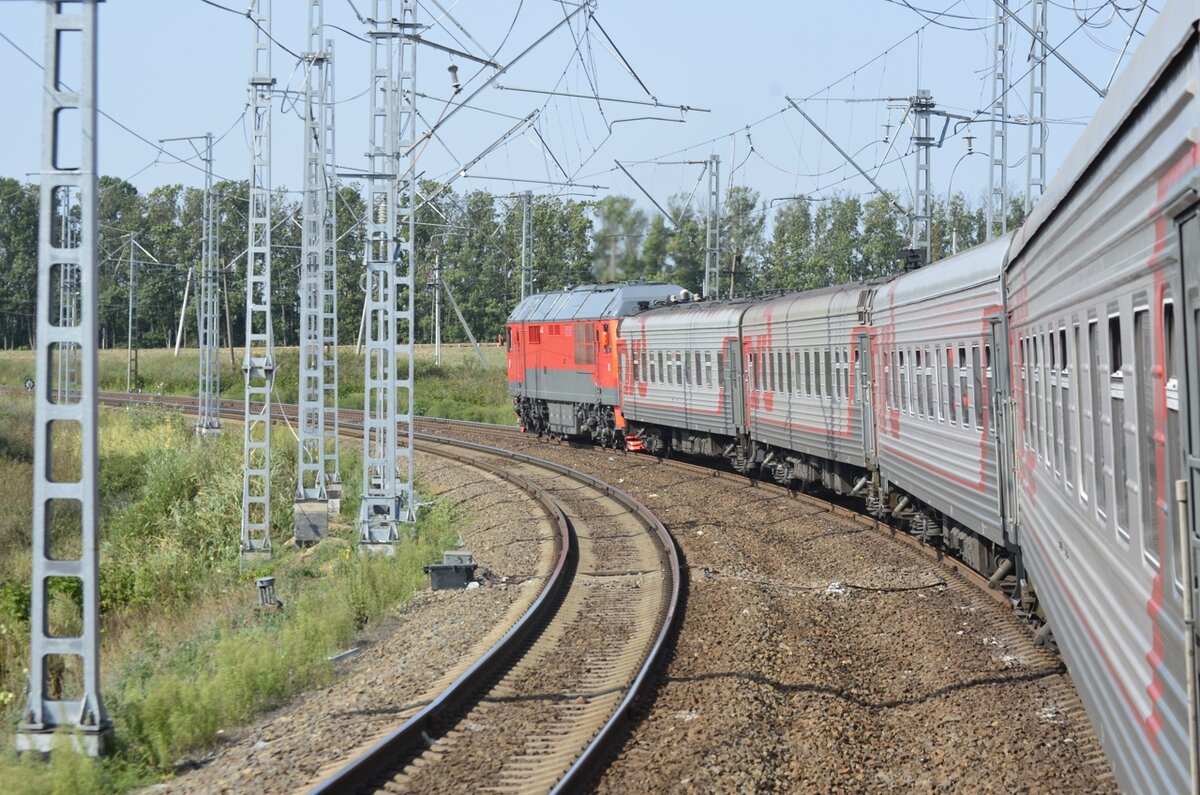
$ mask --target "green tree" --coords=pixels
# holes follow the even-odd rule
[[[640,258],[640,241],[646,236],[648,220],[645,212],[637,207],[631,197],[610,195],[592,204],[595,219],[600,224],[594,235],[594,245],[592,255],[593,270],[598,281],[610,281],[624,279],[644,278],[645,265]]]
[[[0,327],[4,347],[32,346],[36,327],[37,277],[38,194],[36,186],[23,184],[13,179],[0,177]]]

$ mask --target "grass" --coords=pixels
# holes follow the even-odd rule
[[[291,483],[294,476],[294,441],[286,431],[275,433],[273,519],[274,557],[259,567],[243,569],[237,551],[240,521],[241,439],[238,432],[197,440],[184,417],[147,408],[103,412],[101,427],[101,542],[102,675],[105,704],[115,726],[115,754],[97,764],[57,751],[48,765],[10,752],[22,702],[28,655],[32,448],[32,407],[29,399],[6,397],[0,401],[0,474],[7,484],[0,501],[0,792],[118,792],[168,777],[179,762],[214,740],[218,729],[242,723],[301,690],[329,683],[333,674],[328,656],[346,648],[359,630],[405,600],[425,582],[421,568],[456,543],[449,508],[439,504],[427,509],[394,558],[355,555],[351,517],[357,515],[359,455],[347,446],[343,448],[344,494],[342,515],[331,518],[330,536],[313,548],[297,549],[291,545]],[[64,587],[53,595],[50,617],[66,628],[79,612],[79,595]],[[274,575],[282,610],[257,611],[255,577]],[[69,453],[54,465],[73,466]],[[71,438],[55,444],[70,452]],[[72,673],[56,672],[66,682]]]
[[[442,366],[435,365],[432,345],[418,346],[414,368],[416,383],[414,400],[417,414],[457,419],[514,424],[514,418],[505,380],[505,350],[495,345],[480,348],[489,367],[485,371],[470,346],[444,346]],[[147,349],[139,354],[138,381],[143,391],[170,395],[191,395],[197,392],[199,359],[197,349],[183,349],[177,358],[170,349]],[[343,408],[363,408],[363,357],[354,355],[353,346],[339,347],[339,402]],[[278,348],[274,397],[282,403],[296,403],[298,393],[298,348]],[[18,386],[34,376],[34,356],[31,350],[0,351],[0,385]],[[102,390],[125,391],[127,379],[127,355],[124,349],[100,351],[100,386]],[[236,370],[226,349],[220,357],[221,395],[227,398],[241,398],[244,393],[240,359]]]

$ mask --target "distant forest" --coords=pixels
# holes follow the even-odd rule
[[[721,294],[728,295],[731,281],[736,294],[807,289],[889,275],[901,268],[897,253],[908,245],[907,220],[889,197],[841,195],[767,203],[750,188],[735,186],[723,197],[721,233]],[[199,264],[202,190],[167,184],[142,195],[127,181],[105,176],[99,179],[100,340],[103,347],[125,347],[127,334],[131,233],[138,243],[133,249],[135,343],[141,347],[172,346],[189,270]],[[676,283],[697,292],[702,284],[705,255],[705,217],[681,194],[666,203],[671,219],[649,214],[624,195],[586,202],[538,195],[534,199],[534,279],[537,292],[593,281],[636,279]],[[522,200],[481,191],[461,193],[424,183],[421,193],[435,198],[417,213],[417,343],[433,340],[431,268],[438,256],[445,280],[477,338],[494,340],[520,296]],[[5,348],[31,347],[35,330],[38,203],[38,186],[0,177],[0,344]],[[298,265],[300,253],[300,205],[295,193],[280,189],[273,207],[273,315],[276,345],[298,345]],[[342,185],[335,203],[338,227],[339,341],[354,344],[364,297],[361,286],[363,197],[357,185]],[[223,264],[234,346],[242,343],[248,186],[243,182],[218,182],[220,235],[219,260]],[[985,233],[984,202],[959,194],[935,203],[932,231],[934,261],[982,242]],[[466,335],[448,312],[442,328],[445,341],[465,341]],[[196,344],[194,302],[189,302],[185,343]],[[1022,221],[1021,201],[1012,201],[1009,228]]]

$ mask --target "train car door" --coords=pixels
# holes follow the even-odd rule
[[[1184,370],[1186,399],[1179,400],[1181,408],[1185,406],[1187,429],[1186,471],[1188,506],[1188,556],[1191,560],[1192,583],[1185,583],[1184,596],[1195,604],[1197,561],[1196,550],[1200,543],[1200,417],[1200,212],[1195,212],[1180,223],[1180,260],[1182,265],[1184,317],[1182,321],[1185,359]],[[1198,728],[1194,723],[1196,707],[1193,702],[1189,707],[1190,753],[1197,755]],[[1190,672],[1193,686],[1200,688],[1194,667]],[[1196,689],[1188,694],[1189,699],[1196,698]],[[1193,629],[1191,643],[1196,644],[1197,638]]]
[[[737,435],[746,433],[746,427],[740,340],[735,338],[725,340],[724,344],[722,374],[725,399],[725,417],[727,425],[733,427]]]
[[[855,363],[856,382],[855,387],[858,395],[857,406],[851,409],[859,411],[862,427],[864,460],[869,468],[873,468],[876,460],[875,435],[875,421],[873,407],[873,396],[871,386],[872,363],[870,353],[869,333],[865,331],[858,333],[856,340]]]
[[[993,317],[990,321],[989,340],[993,358],[990,367],[990,403],[987,410],[992,413],[992,430],[996,451],[997,479],[999,510],[1005,537],[1009,545],[1015,548],[1017,541],[1015,534],[1016,522],[1014,439],[1011,421],[1011,368],[1007,340],[1007,325],[1001,317]]]

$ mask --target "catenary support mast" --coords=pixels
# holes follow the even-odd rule
[[[328,206],[328,176],[325,171],[325,117],[323,84],[326,59],[324,49],[323,0],[309,0],[308,11],[309,28],[304,103],[302,230],[299,291],[300,346],[299,353],[299,398],[297,480],[295,519],[296,541],[315,541],[325,533],[327,511],[324,462],[325,339],[325,296],[326,214]]]
[[[252,109],[251,168],[247,251],[245,345],[243,364],[245,392],[244,401],[244,449],[241,548],[242,555],[270,554],[271,396],[275,369],[271,305],[271,103],[274,81],[271,75],[271,0],[254,0],[253,17],[255,22],[252,69],[249,86]]]
[[[1044,191],[1046,180],[1046,89],[1047,67],[1047,0],[1031,0],[1030,7],[1032,27],[1034,31],[1030,54],[1032,65],[1030,75],[1028,146],[1026,164],[1026,181],[1025,210],[1026,214]]]
[[[704,298],[714,298],[719,296],[720,230],[719,155],[712,154],[707,165],[708,187],[707,194],[705,269],[702,292]]]
[[[205,185],[203,199],[199,309],[199,399],[196,431],[202,435],[220,431],[219,402],[220,383],[219,368],[220,330],[220,277],[217,247],[217,206],[213,183],[213,136],[208,132],[204,137],[204,150],[201,158],[205,166]]]
[[[363,486],[360,519],[360,541],[365,544],[389,544],[398,538],[398,524],[415,520],[412,437],[413,397],[413,343],[414,273],[416,121],[415,94],[416,0],[372,0],[371,28],[369,150],[366,240],[366,323]]]
[[[1009,19],[1008,0],[996,0],[998,6],[993,27],[993,55],[992,96],[990,130],[989,200],[986,214],[987,240],[996,236],[1007,232],[1008,191],[1007,186],[1007,116],[1008,73]]]
[[[50,752],[60,736],[92,756],[100,753],[110,728],[100,691],[98,525],[98,488],[99,478],[97,384],[98,277],[97,262],[97,1],[72,4],[45,2],[46,13],[39,218],[37,339],[33,489],[32,564],[28,698],[15,739],[18,750]],[[58,583],[82,594],[78,630],[53,625],[49,608],[50,591]],[[54,291],[60,272],[74,270],[78,283],[78,312],[55,323]],[[51,361],[69,349],[78,362],[76,388],[59,393],[52,377]],[[56,225],[74,203],[79,207],[79,227],[71,245]],[[54,458],[76,434],[79,440],[79,461],[75,467]],[[68,87],[55,65],[78,63],[80,72]],[[56,667],[64,673],[52,688],[49,672]],[[80,148],[74,151],[65,144],[76,140]]]

